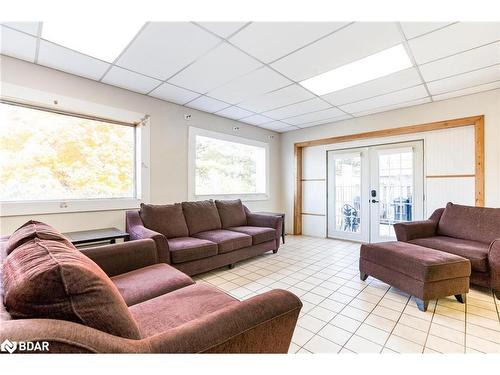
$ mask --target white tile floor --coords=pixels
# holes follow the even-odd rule
[[[194,277],[198,281],[207,282],[220,288],[240,299],[246,299],[263,292],[276,288],[287,289],[302,299],[303,307],[290,346],[289,353],[395,353],[500,353],[500,301],[495,300],[490,290],[473,288],[468,295],[466,304],[461,304],[452,297],[432,301],[426,313],[418,310],[413,299],[404,293],[370,277],[364,282],[360,281],[358,273],[359,244],[344,241],[297,236],[288,236],[277,254],[270,253],[239,263],[231,270],[226,267]]]

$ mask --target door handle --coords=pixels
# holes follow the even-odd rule
[[[379,203],[379,200],[372,199],[371,202],[372,203]]]

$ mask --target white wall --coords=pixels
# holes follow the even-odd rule
[[[188,199],[188,126],[192,126],[235,135],[270,143],[270,199],[266,201],[255,201],[246,203],[252,210],[278,211],[281,206],[280,175],[280,138],[279,134],[224,118],[149,97],[118,88],[4,56],[0,56],[1,74],[0,81],[38,90],[44,90],[56,95],[61,95],[113,107],[151,115],[150,135],[151,139],[150,152],[151,202],[157,204],[183,201]],[[31,216],[0,217],[0,234],[5,235],[10,233],[30,218],[41,220],[53,225],[62,231],[82,230],[113,226],[124,228],[124,211],[103,211],[99,212],[69,213]],[[186,113],[193,114],[189,122],[183,118]],[[241,130],[235,134],[232,129],[236,124]],[[271,140],[267,137],[271,135],[275,137]]]
[[[396,110],[314,127],[299,130],[283,134],[281,138],[282,186],[283,186],[282,199],[283,208],[286,215],[286,231],[293,232],[293,209],[294,183],[295,175],[290,172],[294,170],[294,143],[323,138],[405,126],[479,115],[485,115],[485,205],[493,207],[500,207],[500,89],[487,92]],[[450,137],[446,139],[449,145],[458,148],[463,147],[463,142],[459,142],[456,138]],[[321,178],[324,177],[318,171],[317,165],[313,174]],[[453,170],[453,165],[449,165],[446,169]],[[464,181],[462,185],[466,187],[468,183]],[[317,226],[318,219],[314,219]],[[303,178],[313,178],[308,176]]]

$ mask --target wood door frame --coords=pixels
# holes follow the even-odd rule
[[[475,142],[475,174],[470,176],[475,178],[475,206],[484,206],[485,175],[484,136],[484,115],[474,116],[422,124],[399,127],[333,137],[294,143],[294,150],[295,182],[294,203],[294,219],[293,232],[296,236],[302,234],[302,211],[303,191],[302,187],[303,173],[303,148],[308,147],[326,145],[358,140],[419,133],[447,129],[469,126],[474,126]],[[448,177],[455,177],[451,175]]]

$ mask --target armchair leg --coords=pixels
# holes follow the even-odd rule
[[[495,296],[499,301],[500,299],[500,290],[493,290],[493,292]]]
[[[233,269],[235,265],[234,262],[233,264],[229,264],[228,267],[229,269]]]
[[[368,277],[368,274],[361,272],[360,273],[360,279],[361,281],[365,281]]]
[[[415,299],[416,303],[419,310],[423,312],[426,312],[428,307],[429,301],[423,300],[416,298]]]
[[[278,251],[278,249],[274,250],[273,249],[273,254],[276,254]]]
[[[455,299],[456,298],[458,302],[463,303],[465,303],[466,295],[464,294],[457,294],[459,295],[455,295]]]

